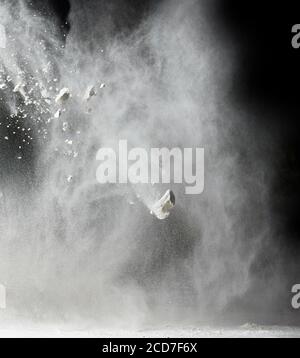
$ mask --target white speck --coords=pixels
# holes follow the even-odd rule
[[[62,112],[61,109],[58,109],[54,115],[54,118],[59,118],[60,117]]]
[[[64,132],[67,131],[68,127],[68,123],[66,122],[64,122],[62,128],[62,129]]]

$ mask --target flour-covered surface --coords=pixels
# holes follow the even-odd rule
[[[150,327],[142,329],[98,329],[93,326],[87,326],[74,329],[74,325],[69,325],[33,324],[22,324],[21,322],[12,324],[0,328],[0,337],[35,337],[33,338],[44,337],[65,337],[69,338],[73,337],[118,338],[160,338],[227,338],[300,338],[300,327],[278,326],[267,326],[250,324],[246,324],[239,326],[223,327],[203,326],[199,327],[193,326],[182,326],[182,327],[167,325],[160,327]]]

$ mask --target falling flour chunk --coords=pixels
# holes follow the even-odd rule
[[[66,88],[62,88],[56,98],[55,97],[55,102],[58,103],[67,101],[70,97],[70,93],[69,89],[65,87]]]
[[[61,109],[59,109],[55,112],[54,117],[55,118],[59,118],[60,117],[62,112]]]
[[[166,219],[169,215],[170,214],[170,210],[175,206],[175,196],[173,192],[174,191],[168,190],[153,206],[151,212],[151,214],[155,215],[158,219],[162,220]]]
[[[96,95],[96,91],[94,86],[91,85],[90,87],[89,85],[84,95],[84,99],[85,101],[89,101],[91,98],[92,97]]]
[[[17,83],[13,90],[14,93],[19,93],[25,98],[26,98],[26,94],[24,90],[24,83],[23,85],[20,81],[18,84]]]
[[[17,83],[13,90],[14,93],[20,91],[20,90],[23,86],[22,83],[18,83],[18,85]]]

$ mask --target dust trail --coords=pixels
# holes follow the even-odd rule
[[[24,183],[16,180],[18,164],[9,179],[3,180],[2,193],[0,280],[8,289],[8,308],[5,314],[12,312],[18,316],[50,321],[67,320],[94,321],[103,326],[133,327],[156,321],[185,320],[189,322],[214,319],[235,299],[246,294],[251,281],[250,266],[269,235],[267,202],[268,192],[267,168],[262,157],[258,157],[259,138],[253,128],[246,124],[245,115],[232,109],[226,92],[234,56],[212,32],[206,20],[204,2],[188,1],[165,1],[145,18],[137,28],[125,33],[115,30],[113,15],[103,1],[71,2],[70,31],[64,42],[51,20],[31,9],[22,1],[1,2],[1,14],[9,36],[7,50],[1,52],[2,96],[8,116],[8,139],[0,138],[8,146],[16,132],[13,163],[26,162],[24,177],[31,179]],[[205,147],[205,192],[198,196],[186,196],[182,185],[172,185],[178,204],[166,222],[161,223],[149,214],[149,210],[138,201],[130,205],[135,189],[148,201],[143,193],[150,190],[124,185],[99,185],[96,180],[96,152],[101,147],[116,147],[119,139],[127,139],[131,147]],[[64,104],[54,101],[62,88],[68,88],[72,96]],[[86,89],[92,85],[97,93],[88,102],[83,99]],[[166,188],[158,185],[154,190],[161,194]],[[30,152],[24,146],[32,147],[35,155],[28,158]]]

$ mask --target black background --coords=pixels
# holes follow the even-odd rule
[[[300,151],[299,128],[300,96],[299,92],[300,78],[300,50],[294,49],[291,44],[292,35],[291,31],[292,25],[300,23],[300,3],[296,1],[285,1],[271,2],[254,0],[245,2],[230,0],[218,1],[217,16],[222,28],[230,34],[239,50],[240,56],[232,91],[232,96],[253,111],[259,110],[266,114],[263,118],[259,116],[257,125],[266,127],[277,142],[278,151],[275,165],[276,169],[276,177],[273,187],[273,205],[274,215],[278,215],[278,219],[284,223],[282,229],[288,244],[295,244],[299,247],[300,222],[299,218],[300,194]]]

